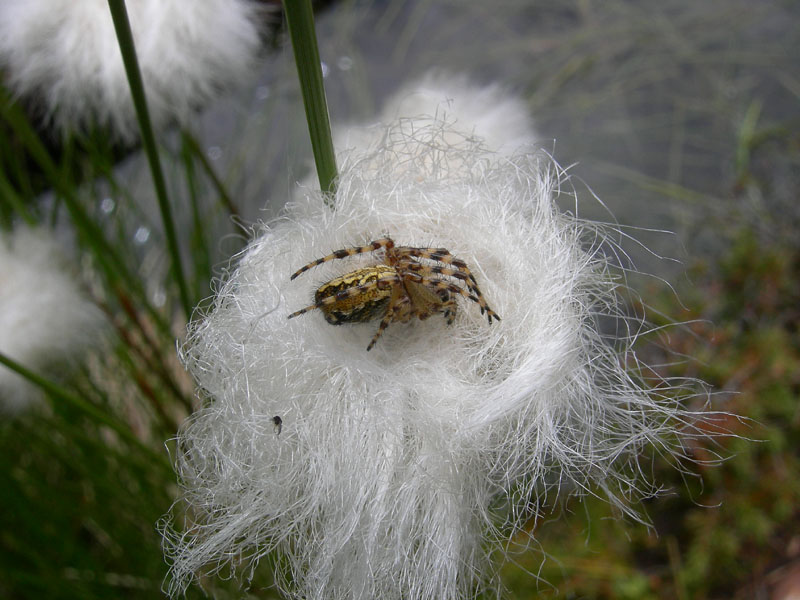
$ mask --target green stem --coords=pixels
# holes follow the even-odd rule
[[[12,208],[29,226],[34,227],[37,223],[36,219],[28,210],[23,200],[18,195],[6,178],[4,173],[0,171],[0,195],[10,204]]]
[[[208,294],[208,286],[211,276],[211,270],[209,252],[209,243],[207,239],[205,223],[201,215],[200,204],[196,181],[195,165],[190,147],[185,136],[183,136],[181,152],[192,219],[192,227],[190,235],[190,246],[194,277],[192,283],[195,297],[200,298]]]
[[[179,248],[167,193],[165,180],[161,166],[146,100],[144,86],[136,56],[132,34],[124,0],[108,0],[109,6],[114,24],[141,132],[142,142],[151,170],[169,252],[172,259],[172,270],[177,283],[184,312],[187,319],[190,317],[192,304],[181,263]]]
[[[72,221],[84,242],[91,250],[110,286],[119,298],[124,281],[125,288],[133,291],[161,331],[171,336],[169,326],[149,302],[139,280],[132,274],[114,248],[108,243],[102,231],[83,208],[68,180],[61,176],[59,169],[17,104],[12,101],[0,88],[0,114],[9,125],[30,156],[40,168],[69,211]]]
[[[322,191],[328,194],[326,202],[332,203],[331,197],[335,191],[335,183],[337,172],[326,99],[324,90],[320,58],[314,25],[311,0],[284,0],[284,8],[289,32],[294,52],[309,130],[316,167]]]
[[[95,406],[54,383],[35,373],[2,353],[0,353],[0,364],[14,371],[50,395],[70,404],[96,421],[111,428],[121,437],[139,448],[156,459],[159,463],[169,468],[169,463],[163,456],[144,444],[141,440],[136,437],[128,427]]]
[[[216,190],[221,203],[233,218],[240,219],[240,213],[230,196],[224,184],[214,170],[211,164],[194,136],[187,130],[182,130],[182,141],[188,148],[191,153],[197,159]]]

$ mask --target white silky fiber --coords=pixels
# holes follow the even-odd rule
[[[355,135],[359,145],[340,156],[340,178],[332,209],[317,192],[302,188],[280,218],[263,226],[220,284],[211,307],[193,323],[181,355],[205,401],[178,434],[177,463],[187,524],[165,524],[165,549],[172,566],[168,590],[177,595],[195,576],[232,569],[246,575],[268,553],[277,552],[283,594],[296,599],[468,599],[497,584],[495,555],[551,495],[597,490],[625,510],[627,498],[651,492],[654,484],[640,473],[636,454],[651,442],[666,452],[680,452],[667,441],[685,414],[666,395],[670,382],[648,390],[627,370],[632,335],[610,342],[597,331],[600,317],[620,318],[618,293],[625,272],[612,265],[601,228],[558,211],[553,199],[569,182],[566,173],[545,153],[529,148],[497,150],[477,136],[493,123],[459,120],[458,101],[427,117],[402,118]],[[503,320],[489,325],[475,303],[461,297],[455,322],[449,327],[442,316],[391,324],[372,350],[365,351],[379,321],[331,326],[317,309],[289,320],[287,315],[312,303],[315,288],[336,276],[383,261],[381,251],[326,262],[290,281],[293,271],[338,249],[364,245],[387,235],[398,245],[444,247],[467,263],[487,301]],[[279,434],[272,418],[283,420]],[[630,332],[642,323],[627,321]]]
[[[26,98],[59,132],[82,131],[98,125],[107,127],[117,139],[132,143],[138,136],[138,126],[127,80],[107,0],[3,0],[0,4],[0,61],[6,85],[17,95]],[[157,130],[177,121],[185,124],[189,116],[218,95],[221,89],[239,83],[253,69],[260,46],[257,4],[248,0],[204,0],[200,2],[184,2],[180,0],[127,0],[126,5],[152,120]]]

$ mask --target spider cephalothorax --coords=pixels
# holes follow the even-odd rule
[[[328,261],[384,249],[384,263],[358,269],[326,282],[317,289],[314,304],[290,314],[290,319],[316,308],[320,309],[329,323],[366,322],[382,316],[379,327],[366,350],[371,349],[388,325],[394,321],[408,322],[413,316],[423,320],[441,311],[449,324],[453,322],[456,312],[456,295],[461,295],[477,303],[482,313],[487,315],[489,323],[500,318],[486,303],[471,272],[464,261],[455,257],[446,248],[421,248],[395,245],[392,239],[382,238],[365,246],[342,249],[305,265],[291,276],[292,280],[309,269]],[[456,281],[462,282],[465,287],[456,285]],[[419,259],[427,259],[431,263],[424,263]]]

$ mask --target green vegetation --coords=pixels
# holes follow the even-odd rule
[[[696,378],[709,383],[712,408],[732,414],[717,426],[732,435],[692,443],[684,473],[652,456],[652,473],[670,492],[641,506],[653,528],[615,518],[606,502],[592,498],[567,502],[558,518],[541,520],[533,532],[537,544],[502,569],[503,582],[512,598],[707,599],[764,597],[784,567],[800,557],[800,245],[797,239],[799,183],[795,174],[800,162],[800,124],[795,118],[769,117],[758,97],[733,107],[732,92],[715,79],[722,64],[731,71],[759,61],[772,69],[779,52],[741,52],[733,65],[722,60],[729,46],[714,15],[697,15],[689,8],[670,21],[638,16],[654,33],[640,37],[622,35],[584,2],[566,3],[557,17],[584,23],[563,45],[556,35],[539,37],[540,47],[553,49],[538,62],[519,48],[497,44],[510,63],[519,60],[527,74],[518,78],[535,115],[553,126],[577,129],[570,150],[577,155],[594,141],[624,149],[617,132],[665,126],[672,137],[638,165],[610,155],[607,163],[592,166],[623,193],[695,214],[680,230],[688,237],[720,228],[713,252],[697,253],[677,292],[640,288],[656,324],[670,327],[658,340],[642,339],[637,349],[647,362],[664,364],[661,375]],[[0,226],[6,231],[22,223],[71,232],[85,289],[111,322],[106,347],[69,378],[51,380],[42,409],[0,421],[0,598],[157,598],[166,570],[156,525],[178,493],[167,452],[177,429],[196,404],[191,383],[176,358],[175,343],[185,332],[188,310],[209,295],[222,240],[231,240],[223,254],[232,257],[244,242],[230,218],[240,215],[238,195],[245,170],[233,160],[228,173],[218,173],[190,131],[157,148],[168,180],[157,196],[161,210],[144,207],[115,168],[122,153],[101,130],[54,143],[39,132],[7,91],[0,93]],[[603,100],[623,98],[634,109],[643,89],[664,85],[678,47],[700,71],[681,77],[688,88],[674,91],[681,102],[630,115],[613,112],[597,126],[587,117],[606,109]],[[217,577],[189,590],[188,597],[241,598],[239,583]],[[696,121],[731,124],[738,134],[698,140],[691,125]],[[246,597],[275,598],[267,561],[257,572]],[[414,13],[398,38],[395,57],[404,58],[421,14]],[[402,3],[391,4],[377,30],[389,36]],[[797,73],[781,73],[779,79],[799,98]],[[714,51],[690,46],[695,31],[702,31]],[[689,90],[698,81],[712,81],[714,89]],[[651,57],[634,51],[645,37]],[[785,208],[778,214],[762,207],[771,201]],[[140,229],[149,235],[147,245],[136,240]],[[666,39],[675,46],[658,47],[653,40]],[[467,60],[461,47],[455,65]],[[734,22],[745,13],[724,15]],[[623,66],[635,74],[625,80]]]
[[[715,420],[713,428],[730,435],[713,440],[693,441],[688,450],[695,463],[688,463],[683,474],[657,458],[653,465],[656,479],[670,492],[647,502],[643,507],[654,528],[614,520],[607,505],[596,498],[569,504],[570,513],[558,521],[544,523],[534,534],[548,558],[529,554],[522,564],[558,589],[556,593],[541,583],[535,590],[544,597],[640,599],[645,598],[713,599],[763,597],[776,582],[780,568],[795,559],[800,512],[800,459],[796,450],[800,444],[800,338],[798,334],[798,307],[800,303],[800,248],[757,241],[750,232],[740,233],[728,256],[715,265],[698,264],[692,272],[693,285],[679,291],[683,306],[671,292],[648,297],[660,313],[689,323],[668,329],[668,350],[691,359],[666,367],[664,375],[702,378],[712,387],[712,408],[729,412],[731,416]],[[529,589],[530,579],[512,567],[506,572],[508,584],[520,594]],[[717,455],[726,459],[717,465]],[[648,353],[644,343],[639,352]]]

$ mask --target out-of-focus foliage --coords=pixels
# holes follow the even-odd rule
[[[540,592],[543,597],[584,598],[651,598],[708,599],[768,597],[800,559],[800,393],[800,249],[785,239],[759,239],[750,231],[743,231],[735,240],[727,256],[715,264],[699,263],[690,270],[691,283],[649,298],[667,333],[660,340],[674,355],[688,357],[663,368],[664,375],[700,378],[711,387],[711,408],[730,414],[714,420],[708,431],[726,435],[692,443],[688,452],[693,459],[682,473],[656,459],[653,465],[655,476],[670,492],[646,503],[645,509],[653,530],[611,519],[607,505],[595,498],[569,505],[570,513],[558,521],[540,524],[534,535],[548,557],[529,553],[521,564],[542,579],[531,592],[531,577],[512,567],[505,578],[516,598]],[[644,345],[641,352],[659,355],[663,349]],[[672,327],[675,319],[687,324]]]
[[[503,78],[526,96],[547,140],[542,143],[563,161],[583,160],[583,177],[606,201],[625,196],[630,201],[615,209],[621,222],[663,228],[662,213],[684,215],[681,240],[696,254],[688,277],[671,292],[640,292],[667,327],[652,348],[644,338],[637,348],[647,362],[667,363],[663,375],[695,377],[710,384],[712,408],[742,416],[716,423],[734,435],[694,444],[683,475],[655,457],[650,467],[672,492],[643,506],[654,529],[612,517],[607,504],[592,498],[567,503],[562,514],[535,525],[536,546],[502,569],[510,598],[718,599],[758,597],[773,592],[800,558],[800,332],[800,251],[797,244],[800,150],[797,115],[796,32],[787,26],[796,10],[787,2],[527,2],[403,2],[373,3],[384,12],[369,33],[361,26],[322,27],[335,76],[394,84],[413,68],[438,64]],[[141,201],[150,176],[119,171],[120,153],[103,133],[47,145],[4,94],[0,102],[0,226],[8,229],[20,222],[66,232],[89,294],[108,316],[113,334],[103,352],[61,386],[96,409],[91,413],[53,397],[43,410],[0,423],[0,598],[157,598],[166,569],[155,524],[177,494],[164,445],[194,405],[191,387],[175,358],[175,338],[185,330],[154,204]],[[285,72],[276,69],[274,79],[256,89],[260,115],[246,114],[234,135],[260,144],[247,147],[223,170],[201,138],[174,135],[162,148],[193,301],[209,295],[213,268],[241,248],[241,231],[231,226],[231,217],[285,201],[283,190],[303,174],[270,168],[288,156],[283,139],[306,125],[281,113],[277,97],[298,105]],[[212,598],[275,597],[269,569],[259,569],[247,593],[235,582],[218,579],[201,583]],[[351,43],[371,33],[387,45],[392,60],[373,68]],[[339,110],[371,103],[364,85],[339,100]],[[342,3],[340,15],[359,25],[367,3]],[[95,417],[99,413],[126,429],[138,445]],[[720,455],[726,459],[718,465],[704,463]],[[207,597],[196,586],[188,597]],[[258,177],[281,185],[261,187]],[[243,155],[257,164],[248,171]],[[463,23],[456,13],[467,7]]]

